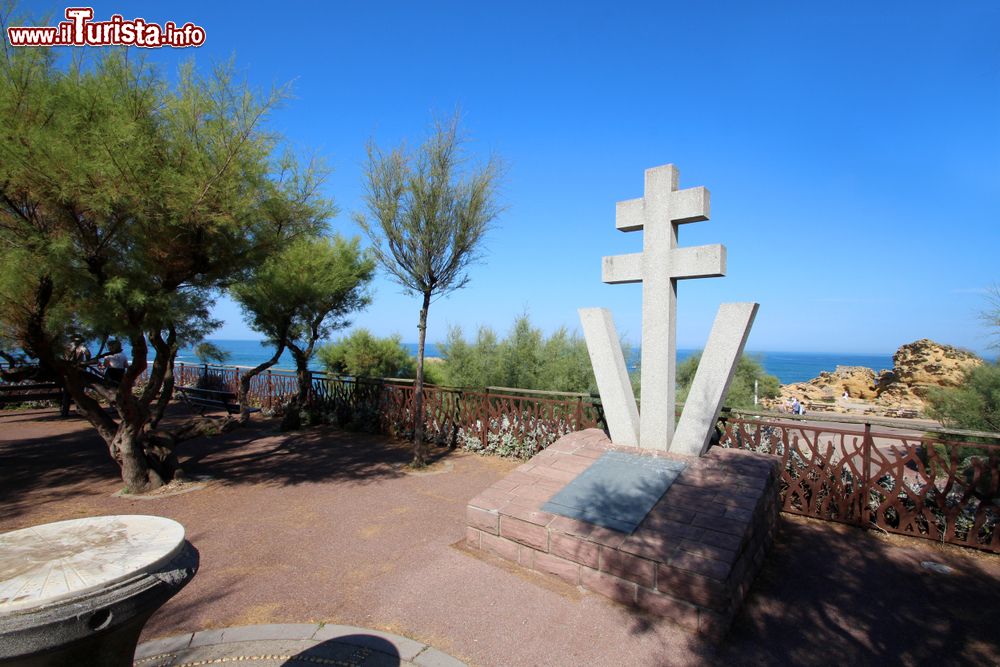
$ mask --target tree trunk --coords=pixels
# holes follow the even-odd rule
[[[117,460],[121,468],[123,480],[128,493],[139,494],[158,488],[164,484],[163,478],[154,470],[149,465],[143,446],[143,433],[127,421],[123,419],[111,443],[112,456]]]
[[[417,467],[422,467],[426,465],[427,454],[424,438],[424,360],[426,333],[426,325],[431,296],[430,292],[424,292],[423,301],[418,324],[418,345],[416,375],[414,383],[414,434],[413,457],[412,466]]]
[[[296,363],[297,392],[288,405],[280,427],[282,431],[297,430],[302,427],[301,413],[303,409],[307,408],[311,399],[312,391],[312,375],[308,368],[309,354],[290,341],[286,345],[291,352]]]
[[[248,398],[250,384],[253,378],[277,363],[285,348],[284,342],[280,342],[274,355],[269,359],[263,363],[255,367],[240,377],[239,391],[238,400],[240,408],[239,422],[242,424],[248,423],[250,416]]]
[[[166,408],[172,399],[175,383],[174,372],[176,355],[178,351],[177,345],[172,345],[170,349],[170,355],[164,373],[159,396],[150,421],[150,429],[155,429],[163,418]]]

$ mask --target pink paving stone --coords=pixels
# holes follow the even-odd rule
[[[619,549],[624,552],[657,561],[666,562],[677,548],[679,540],[657,531],[640,529],[623,541]]]
[[[507,497],[501,499],[491,496],[485,496],[481,494],[469,501],[468,506],[487,511],[496,511],[510,503],[511,499]]]
[[[508,502],[505,506],[503,510],[499,510],[501,514],[504,514],[507,507],[510,507],[533,510],[539,510],[544,503],[545,502],[534,498],[532,498],[515,494]]]
[[[731,507],[726,509],[724,516],[725,518],[748,522],[752,519],[754,514],[753,510],[735,507]]]
[[[468,525],[466,528],[466,543],[470,548],[480,549],[480,541],[481,531]]]
[[[703,527],[714,531],[726,533],[737,536],[741,536],[745,534],[748,526],[748,522],[735,520],[717,516],[712,516],[700,513],[697,513],[692,521],[692,525]]]
[[[676,568],[691,571],[719,581],[724,581],[728,578],[732,565],[729,563],[709,558],[685,551],[678,551],[670,558],[669,565]]]
[[[487,490],[491,490],[503,492],[509,491],[516,488],[519,485],[515,482],[510,481],[508,477],[505,477],[493,483]]]
[[[577,473],[561,469],[554,467],[547,466],[536,468],[535,472],[537,476],[544,479],[567,483],[571,481],[577,477]]]
[[[558,470],[562,470],[574,473],[580,473],[592,466],[593,460],[579,457],[559,459],[552,462],[551,467]]]
[[[485,533],[482,533],[480,547],[483,550],[498,556],[506,560],[518,563],[518,556],[519,544],[506,539]]]
[[[516,518],[503,516],[500,521],[500,536],[543,551],[548,551],[548,532],[545,527],[536,525]]]
[[[499,536],[480,531],[479,546],[523,567],[582,586],[617,601],[638,606],[654,614],[663,615],[689,630],[710,633],[725,629],[738,609],[767,544],[777,512],[772,456],[743,465],[745,453],[739,452],[697,459],[683,458],[690,465],[630,535],[578,520],[541,511],[540,506],[592,464],[595,459],[611,448],[604,433],[596,430],[567,436],[507,477],[503,486],[489,490],[506,501],[499,511]],[[475,500],[486,503],[491,494],[482,495]],[[648,456],[630,447],[623,450]]]
[[[583,537],[587,537],[596,527],[592,524],[568,517],[558,516],[549,524],[548,528],[553,532],[557,532]]]
[[[539,552],[532,548],[524,545],[518,545],[519,560],[517,561],[523,568],[532,569],[533,565],[534,555]]]
[[[540,572],[553,575],[573,585],[578,585],[580,578],[580,564],[553,555],[535,551],[533,555],[533,569]]]
[[[499,514],[495,511],[485,510],[471,506],[467,506],[466,511],[466,520],[468,525],[474,528],[496,535],[499,531]]]
[[[657,524],[667,524],[671,523],[680,524],[690,524],[696,514],[695,509],[675,507],[665,502],[661,502],[650,511],[640,525],[644,527],[655,528]]]
[[[605,572],[650,588],[654,587],[655,575],[655,565],[652,561],[614,549],[602,548],[600,552],[600,571]]]
[[[588,446],[576,451],[574,455],[578,457],[592,459],[598,459],[606,453],[607,449]]]
[[[508,481],[517,484],[515,485],[529,484],[535,481],[535,478],[527,473],[521,472],[513,471],[504,478]]]
[[[522,505],[515,502],[511,502],[500,512],[504,516],[510,516],[540,526],[546,526],[555,518],[554,514],[538,510],[536,505]]]
[[[640,587],[637,592],[637,605],[641,608],[657,615],[667,617],[680,626],[692,631],[698,631],[698,607],[688,602],[681,601],[661,593]]]
[[[738,550],[743,542],[743,536],[723,533],[709,529],[705,529],[697,539],[707,544],[718,546],[731,550]]]
[[[679,546],[680,550],[729,563],[735,563],[738,553],[734,550],[727,549],[716,545],[707,544],[703,542],[695,540],[681,540]]]
[[[730,495],[724,492],[719,492],[712,500],[713,503],[729,507],[736,507],[753,510],[758,505],[758,498],[751,497],[735,496]]]
[[[628,536],[627,534],[601,526],[595,526],[588,535],[588,539],[601,545],[614,549],[619,547]]]
[[[726,483],[728,477],[723,471],[700,468],[691,470],[690,468],[683,472],[673,484],[688,486],[688,485],[700,487],[704,485],[716,485],[720,486]]]
[[[522,487],[517,490],[517,499],[527,499],[541,501],[547,501],[557,492],[540,484],[534,484]]]
[[[701,606],[724,611],[729,607],[732,594],[723,583],[700,574],[667,566],[659,563],[656,574],[657,579],[656,586],[658,590]]]
[[[705,530],[700,527],[664,518],[657,518],[649,519],[647,516],[648,522],[644,522],[631,537],[644,536],[648,533],[658,534],[667,537],[678,539],[698,539]]]
[[[571,453],[577,450],[580,445],[577,441],[568,440],[565,438],[559,440],[548,447],[549,451],[558,452]]]
[[[549,550],[552,554],[595,569],[599,569],[599,545],[574,536],[557,533],[550,531],[549,540]]]
[[[700,494],[675,492],[675,487],[673,487],[667,492],[664,505],[674,508],[678,508],[691,510],[691,512],[705,515],[722,517],[725,513],[726,508],[722,506],[706,501],[705,494]]]
[[[626,581],[612,575],[596,571],[582,566],[580,573],[582,586],[618,602],[626,604],[635,604],[636,596],[638,587],[634,582]]]

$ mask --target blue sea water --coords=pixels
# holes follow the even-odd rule
[[[751,352],[747,353],[759,361],[767,373],[774,375],[784,384],[806,381],[818,376],[822,371],[834,371],[838,365],[861,366],[871,368],[876,371],[893,368],[892,354],[809,353],[793,352]],[[213,340],[212,342],[231,354],[226,364],[245,366],[255,366],[269,357],[273,351],[256,341],[236,340]],[[178,353],[178,361],[189,363],[198,363],[192,348],[185,348]],[[294,361],[286,350],[275,368],[293,369]],[[437,346],[429,343],[426,347],[426,356],[441,356]],[[678,361],[683,361],[697,350],[678,350]],[[629,360],[629,366],[634,367],[638,361],[637,349]],[[403,344],[415,357],[417,344]],[[321,371],[321,366],[314,358],[311,368]]]

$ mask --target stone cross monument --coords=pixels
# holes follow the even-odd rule
[[[616,228],[623,232],[644,231],[642,253],[603,257],[602,281],[611,284],[643,282],[641,358],[641,412],[637,407],[612,317],[606,309],[592,308],[579,310],[612,439],[616,444],[698,455],[705,450],[757,310],[757,303],[723,304],[716,318],[675,436],[676,309],[677,280],[725,276],[726,248],[720,244],[678,248],[678,225],[709,219],[709,191],[703,187],[679,190],[679,172],[672,164],[646,170],[644,197],[616,203]]]

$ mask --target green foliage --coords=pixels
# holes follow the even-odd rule
[[[371,239],[376,259],[400,285],[417,295],[442,295],[465,286],[469,264],[476,260],[482,240],[500,211],[496,202],[501,170],[500,162],[494,157],[484,167],[462,173],[464,139],[459,132],[459,119],[456,115],[449,123],[437,123],[434,133],[416,152],[409,153],[403,145],[385,154],[374,142],[369,142],[364,199],[370,215],[356,214],[355,219]]]
[[[372,241],[375,257],[388,273],[408,291],[421,296],[422,300],[418,321],[418,353],[414,391],[414,409],[418,414],[423,412],[424,352],[428,312],[432,299],[465,286],[468,281],[467,267],[478,258],[481,244],[493,220],[498,216],[497,191],[501,175],[500,162],[494,158],[478,169],[463,170],[463,138],[459,132],[459,118],[457,114],[449,123],[437,123],[434,134],[414,153],[408,153],[403,146],[386,153],[369,141],[364,198],[370,217],[360,213],[354,217]],[[424,423],[418,419],[414,431],[414,466],[424,466],[426,458],[423,439]]]
[[[454,327],[449,330],[447,341],[438,345],[444,357],[444,373],[447,385],[474,387],[498,386],[527,389],[573,392],[589,392],[597,390],[585,341],[579,335],[571,334],[563,327],[546,339],[539,329],[533,327],[527,314],[516,319],[507,337],[501,340],[487,327],[480,327],[474,342],[466,341],[460,328]]]
[[[724,402],[725,406],[733,408],[754,408],[754,381],[758,383],[758,398],[776,398],[780,392],[780,381],[774,376],[765,373],[759,361],[744,355],[739,359],[734,377]],[[678,387],[678,401],[683,402],[687,397],[701,358],[701,353],[696,353],[680,364],[677,369],[676,380]]]
[[[380,339],[364,328],[353,331],[350,335],[319,348],[318,356],[329,373],[371,378],[413,378],[415,367],[414,360],[402,345],[400,334]]]
[[[202,364],[208,364],[214,362],[221,364],[225,363],[230,357],[230,353],[211,342],[203,341],[194,346],[194,354]]]
[[[214,324],[208,315],[213,296],[295,238],[320,232],[331,209],[316,193],[315,169],[278,154],[278,138],[262,126],[270,110],[285,96],[282,90],[260,95],[234,79],[232,66],[222,65],[203,77],[190,64],[182,67],[173,85],[130,52],[102,49],[96,58],[74,57],[61,69],[52,49],[6,49],[0,64],[0,329],[69,388],[74,400],[134,476],[125,482],[137,490],[161,481],[147,471],[144,453],[132,434],[141,433],[179,341],[198,341]],[[83,390],[81,373],[60,359],[73,331],[95,340],[113,336],[129,342],[134,358],[114,396],[120,417],[109,416]],[[156,355],[149,379],[137,396],[134,391],[152,345]]]
[[[986,363],[965,371],[963,385],[953,388],[935,388],[929,394],[927,411],[929,416],[940,421],[946,427],[993,432],[1000,432],[1000,363]]]
[[[332,238],[307,236],[297,239],[279,252],[271,256],[253,271],[245,281],[238,283],[231,288],[232,295],[241,306],[248,324],[256,331],[263,333],[272,344],[285,345],[310,357],[316,341],[328,337],[333,331],[348,326],[347,315],[367,306],[371,299],[366,290],[374,274],[374,260],[366,253],[361,251],[358,238],[347,239],[335,234]]]

